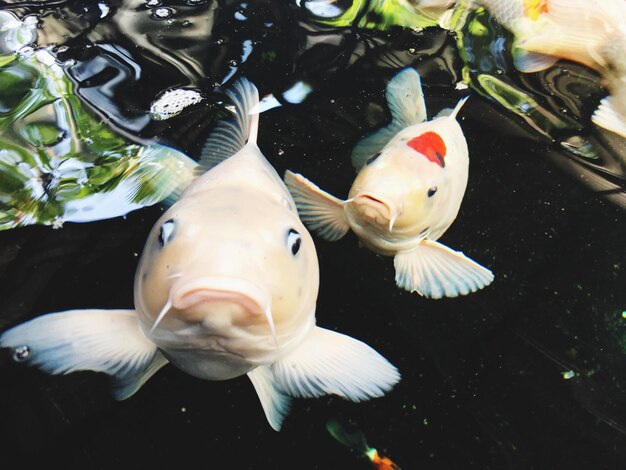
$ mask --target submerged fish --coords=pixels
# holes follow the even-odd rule
[[[561,58],[581,63],[599,72],[610,94],[593,114],[592,119],[594,124],[626,137],[626,1],[622,0],[476,0],[477,4],[484,5],[494,17],[514,34],[513,55],[516,68],[523,72],[536,72],[552,66]]]
[[[326,427],[329,433],[339,442],[345,446],[351,448],[357,452],[361,453],[369,459],[375,469],[380,470],[400,470],[400,467],[387,457],[381,456],[375,448],[369,447],[363,432],[354,425],[342,422],[337,419],[332,419],[327,422]],[[350,427],[353,429],[348,429]]]
[[[443,110],[433,121],[426,121],[427,116],[419,74],[409,67],[397,74],[388,84],[386,95],[393,120],[389,125],[363,140],[355,147],[352,157],[354,166],[359,172],[350,190],[348,199],[343,201],[323,191],[301,175],[286,171],[285,181],[293,196],[303,221],[323,238],[333,241],[343,237],[349,229],[353,230],[365,246],[380,254],[395,257],[396,283],[400,287],[430,298],[453,297],[473,292],[489,284],[494,279],[491,272],[459,252],[450,249],[437,241],[455,220],[466,188],[469,162],[467,144],[461,128],[455,118],[464,100],[453,110]]]
[[[45,315],[8,330],[0,336],[0,347],[12,348],[14,359],[37,367],[55,375],[81,370],[101,371],[113,377],[113,389],[116,399],[128,398],[168,361],[191,375],[208,380],[225,380],[247,374],[256,390],[270,425],[278,431],[289,409],[291,397],[314,397],[332,393],[357,402],[384,395],[399,379],[398,370],[367,345],[352,338],[315,326],[315,307],[319,283],[318,259],[312,239],[298,217],[297,209],[286,187],[256,145],[258,113],[250,113],[258,104],[257,89],[247,80],[240,80],[229,93],[236,111],[233,119],[221,121],[205,145],[199,168],[208,170],[196,179],[152,227],[135,277],[135,310],[75,310]]]

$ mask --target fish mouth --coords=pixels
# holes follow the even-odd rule
[[[248,281],[228,278],[198,278],[191,281],[178,282],[173,286],[171,299],[172,307],[178,310],[186,310],[203,303],[212,302],[231,302],[238,305],[246,312],[253,315],[262,314],[271,307],[271,298],[267,291]]]
[[[276,332],[271,307],[271,296],[268,291],[249,281],[232,278],[210,277],[204,277],[191,280],[180,279],[172,287],[169,303],[172,308],[181,311],[185,311],[200,305],[206,305],[213,306],[218,312],[227,312],[239,316],[253,315],[251,316],[261,315],[266,318],[273,338],[276,343]],[[162,318],[160,314],[153,327],[153,330]]]
[[[392,208],[390,204],[375,196],[366,193],[356,194],[352,201],[359,213],[365,218],[377,224],[387,226],[391,232],[394,223],[398,213]]]

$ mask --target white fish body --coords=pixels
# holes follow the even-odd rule
[[[485,6],[493,16],[514,34],[513,57],[517,69],[523,72],[536,72],[550,67],[560,59],[565,59],[583,64],[599,72],[610,94],[601,104],[592,117],[593,122],[599,126],[626,137],[626,57],[626,2],[622,0],[475,0],[476,4]]]
[[[285,180],[297,204],[301,217],[308,226],[328,240],[338,240],[351,228],[366,247],[378,253],[394,257],[397,286],[431,298],[452,297],[473,292],[489,284],[494,279],[491,272],[460,253],[452,250],[437,242],[456,218],[466,189],[469,162],[467,145],[462,130],[455,118],[462,102],[453,111],[447,110],[431,121],[426,121],[426,111],[419,76],[415,70],[408,68],[397,74],[390,82],[387,89],[387,99],[393,121],[386,127],[361,141],[353,150],[353,164],[359,171],[345,202],[323,191],[302,176],[287,171]]]
[[[278,430],[289,408],[291,397],[310,397],[333,393],[355,401],[383,395],[400,379],[397,370],[370,347],[350,337],[315,326],[315,306],[319,283],[318,260],[311,237],[298,217],[296,207],[286,187],[256,146],[258,114],[249,112],[259,104],[256,88],[244,79],[228,92],[236,107],[233,119],[220,122],[205,146],[200,167],[207,170],[186,189],[178,201],[161,216],[150,233],[135,276],[135,310],[77,310],[45,315],[6,331],[0,337],[0,346],[14,349],[14,358],[55,374],[83,370],[101,371],[113,376],[114,395],[119,399],[127,398],[168,361],[189,374],[208,380],[223,380],[247,374],[254,385],[271,426]]]

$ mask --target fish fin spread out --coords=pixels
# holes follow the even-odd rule
[[[525,50],[518,48],[513,48],[513,61],[517,70],[524,73],[531,73],[545,70],[555,65],[559,58],[555,56]]]
[[[379,152],[393,137],[399,131],[409,126],[425,121],[427,116],[420,76],[416,70],[409,67],[396,74],[389,83],[386,90],[386,97],[392,120],[389,125],[362,139],[354,148],[352,152],[352,163],[357,171],[363,167],[369,157]]]
[[[612,98],[610,95],[609,97],[602,99],[599,106],[592,115],[592,121],[598,126],[615,133],[625,138],[626,138],[626,123],[623,117],[612,104]]]
[[[36,367],[50,374],[66,374],[77,371],[93,371],[105,373],[114,377],[114,395],[119,399],[124,399],[131,395],[155,372],[164,364],[165,359],[156,359],[157,347],[143,334],[135,310],[94,310],[73,310],[41,316],[4,332],[0,337],[0,347],[13,349],[16,360]],[[28,349],[20,351],[23,346]]]
[[[219,121],[204,145],[197,170],[198,174],[204,173],[235,154],[247,145],[256,145],[258,131],[259,111],[259,100],[257,88],[245,78],[240,78],[226,93],[231,100],[234,107],[230,118]]]
[[[335,241],[343,237],[349,229],[349,225],[345,217],[345,213],[342,201],[322,190],[316,185],[300,175],[287,170],[284,177],[284,181],[296,203],[301,220],[312,230],[327,241]]]
[[[144,369],[137,370],[136,373],[120,375],[112,377],[111,383],[112,393],[115,399],[120,401],[128,398],[135,394],[153,375],[169,362],[158,349],[153,358]]]
[[[435,241],[425,240],[412,250],[396,254],[394,261],[396,273],[395,279],[398,286],[406,290],[417,293],[423,296],[435,299],[465,295],[478,290],[491,283],[494,277],[491,271],[483,267],[460,252],[455,251]]]
[[[274,430],[279,431],[285,418],[289,414],[292,398],[280,389],[275,383],[271,369],[267,366],[260,366],[255,369],[247,373],[256,391],[267,419],[270,425]]]
[[[367,345],[351,337],[316,326],[304,341],[290,355],[271,365],[272,373],[279,387],[291,396],[298,397],[316,397],[333,394],[356,402],[382,396],[392,388],[400,379],[399,371],[383,357]]]

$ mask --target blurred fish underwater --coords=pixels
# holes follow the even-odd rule
[[[387,457],[380,455],[377,449],[369,446],[363,433],[355,423],[346,422],[337,418],[333,418],[326,423],[326,427],[330,435],[343,445],[369,459],[373,467],[379,470],[400,470],[400,467]]]
[[[245,379],[208,383],[168,367],[124,403],[112,401],[105,375],[85,372],[56,377],[14,363],[6,350],[0,357],[0,444],[4,461],[30,467],[53,464],[71,468],[203,466],[249,469],[373,468],[330,438],[325,423],[337,416],[351,416],[372,443],[386,445],[401,468],[525,469],[536,468],[621,468],[626,457],[626,249],[625,196],[626,146],[624,138],[591,120],[603,99],[620,94],[619,83],[607,83],[605,72],[563,56],[547,69],[528,73],[515,67],[519,35],[487,2],[444,1],[320,0],[51,0],[38,2],[6,1],[0,7],[0,228],[0,332],[48,312],[87,308],[110,309],[132,305],[135,270],[148,234],[167,206],[189,182],[207,136],[230,106],[224,92],[239,78],[248,77],[264,96],[258,146],[281,176],[287,169],[306,175],[331,194],[343,194],[355,178],[350,153],[359,140],[392,122],[384,90],[392,78],[407,66],[419,71],[429,116],[455,106],[460,97],[472,92],[460,119],[470,155],[469,179],[460,212],[440,242],[475,256],[498,276],[489,287],[469,296],[433,301],[397,289],[389,260],[361,248],[352,234],[335,243],[317,243],[321,281],[316,314],[321,325],[363,340],[399,368],[403,380],[384,398],[356,404],[332,397],[296,401],[280,434],[265,425],[262,411]]]

